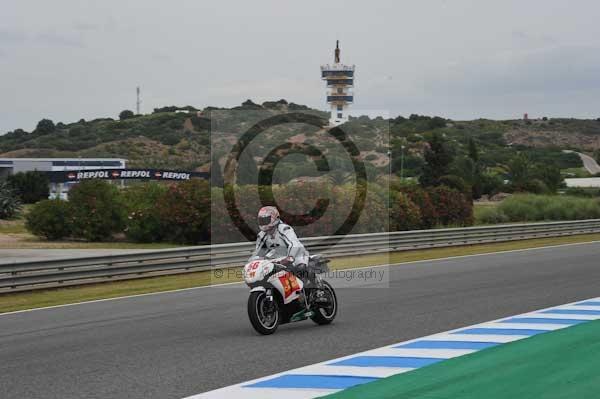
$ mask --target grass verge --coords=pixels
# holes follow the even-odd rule
[[[214,271],[196,272],[178,275],[155,277],[134,280],[102,283],[70,287],[66,288],[41,290],[28,292],[0,294],[0,313],[27,309],[118,297],[188,288],[241,281],[240,268],[222,269],[223,273],[221,277]],[[333,259],[331,269],[344,269],[386,264],[392,264],[424,260],[431,260],[449,257],[489,253],[574,243],[580,243],[600,240],[600,234],[589,234],[585,235],[536,239],[499,243],[398,252],[387,254],[379,254]]]

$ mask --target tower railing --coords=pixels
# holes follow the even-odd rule
[[[354,71],[355,69],[355,65],[334,64],[324,64],[326,65],[321,65],[321,70],[324,71]]]

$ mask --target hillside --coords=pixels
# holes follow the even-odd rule
[[[292,111],[305,112],[326,118],[328,114],[283,100],[256,104],[249,100],[231,110],[211,107],[200,110],[193,107],[164,107],[146,115],[124,115],[120,121],[107,118],[64,124],[43,120],[32,133],[18,129],[0,137],[0,157],[120,157],[128,159],[131,167],[158,167],[193,170],[208,170],[210,163],[210,147],[222,165],[228,149],[254,122]],[[401,165],[402,146],[404,146],[404,176],[418,176],[427,137],[434,132],[440,132],[448,138],[455,155],[466,155],[469,139],[473,138],[479,148],[481,159],[486,167],[501,171],[510,158],[518,151],[527,153],[533,161],[550,163],[564,169],[581,168],[581,162],[575,154],[563,154],[561,149],[572,149],[589,153],[600,148],[600,121],[592,120],[558,119],[526,121],[519,120],[499,121],[484,120],[466,121],[453,121],[435,117],[412,115],[408,118],[399,117],[387,120],[367,117],[352,118],[343,128],[360,150],[360,157],[368,162],[371,173],[388,174],[387,150],[391,148],[393,156],[393,170],[398,173]],[[287,141],[288,148],[303,144],[325,149],[324,153],[330,156],[336,141],[325,129],[295,123],[271,128],[258,138],[253,151],[255,159],[260,160],[273,148]],[[315,173],[299,165],[300,161],[291,159],[278,164],[278,169],[288,170],[280,180],[300,175],[310,175]]]

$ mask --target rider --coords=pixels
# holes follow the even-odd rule
[[[258,224],[261,231],[258,234],[255,251],[251,257],[263,257],[269,250],[275,249],[275,257],[282,257],[287,256],[293,258],[293,264],[288,267],[292,272],[300,277],[305,281],[308,280],[313,287],[317,285],[315,279],[315,273],[308,268],[309,254],[298,238],[292,227],[286,224],[281,221],[279,212],[275,206],[265,206],[260,209],[258,213]],[[323,294],[321,290],[317,290],[317,299],[319,302]]]

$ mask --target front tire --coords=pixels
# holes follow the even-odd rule
[[[330,324],[336,317],[338,308],[337,297],[333,288],[327,281],[323,281],[323,290],[325,291],[325,295],[329,298],[330,304],[325,307],[320,307],[316,309],[314,314],[311,318],[316,324],[323,325]]]
[[[265,292],[261,291],[251,292],[248,300],[248,304],[247,308],[250,321],[254,329],[259,333],[263,335],[269,335],[274,333],[277,329],[280,323],[281,317],[278,305],[276,298],[273,298],[272,304],[269,303]],[[274,308],[269,309],[270,305]]]

